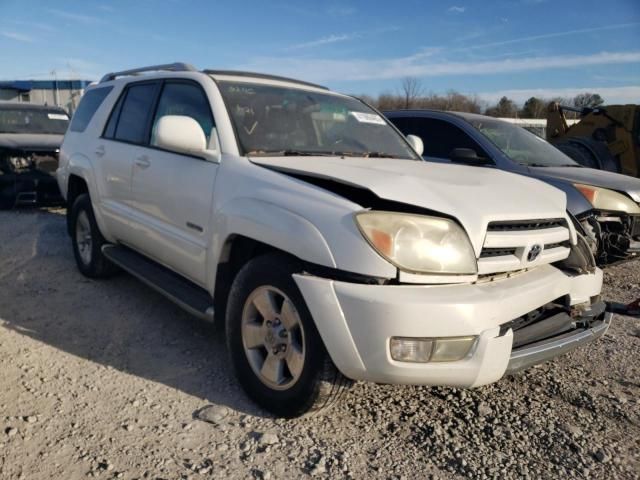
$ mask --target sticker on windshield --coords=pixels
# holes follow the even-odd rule
[[[372,113],[368,113],[352,111],[348,113],[353,116],[357,120],[362,123],[367,123],[381,125],[386,125],[386,122],[379,115]]]
[[[65,114],[48,113],[48,118],[54,120],[68,120],[68,118]]]

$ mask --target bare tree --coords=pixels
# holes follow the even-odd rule
[[[580,108],[594,108],[599,106],[603,104],[604,102],[603,98],[599,94],[586,92],[576,95],[573,100],[573,106]]]
[[[423,89],[420,80],[414,77],[405,77],[402,81],[401,90],[403,95],[404,101],[404,108],[407,109],[411,108],[415,102],[423,93]]]

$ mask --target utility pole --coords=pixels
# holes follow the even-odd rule
[[[58,92],[57,73],[55,69],[51,71],[51,73],[54,78],[54,103],[57,108],[58,106]]]

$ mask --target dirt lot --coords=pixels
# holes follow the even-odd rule
[[[104,479],[295,478],[306,476],[341,478],[637,478],[640,467],[640,321],[617,316],[607,336],[590,346],[491,386],[469,391],[444,388],[404,387],[356,384],[343,403],[321,417],[291,421],[275,420],[251,405],[230,374],[223,339],[211,328],[191,318],[157,294],[125,274],[101,282],[89,281],[77,273],[65,229],[64,211],[0,212],[0,479],[70,479],[92,477]],[[640,263],[634,262],[607,270],[605,294],[610,299],[626,302],[640,296]]]

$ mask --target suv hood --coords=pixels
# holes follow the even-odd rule
[[[4,133],[0,133],[0,148],[3,148],[19,150],[56,150],[60,148],[63,140],[63,135],[51,134],[26,134]]]
[[[561,191],[547,184],[520,175],[489,168],[481,169],[467,166],[395,159],[343,157],[251,157],[251,162],[274,170],[323,178],[369,190],[381,198],[429,209],[457,219],[466,230],[477,255],[481,251],[488,223],[492,221],[566,218],[566,197]]]
[[[605,188],[625,193],[633,198],[636,202],[640,203],[640,179],[612,172],[582,167],[529,167],[530,172],[538,178],[555,178],[568,181],[572,183],[578,183]]]

